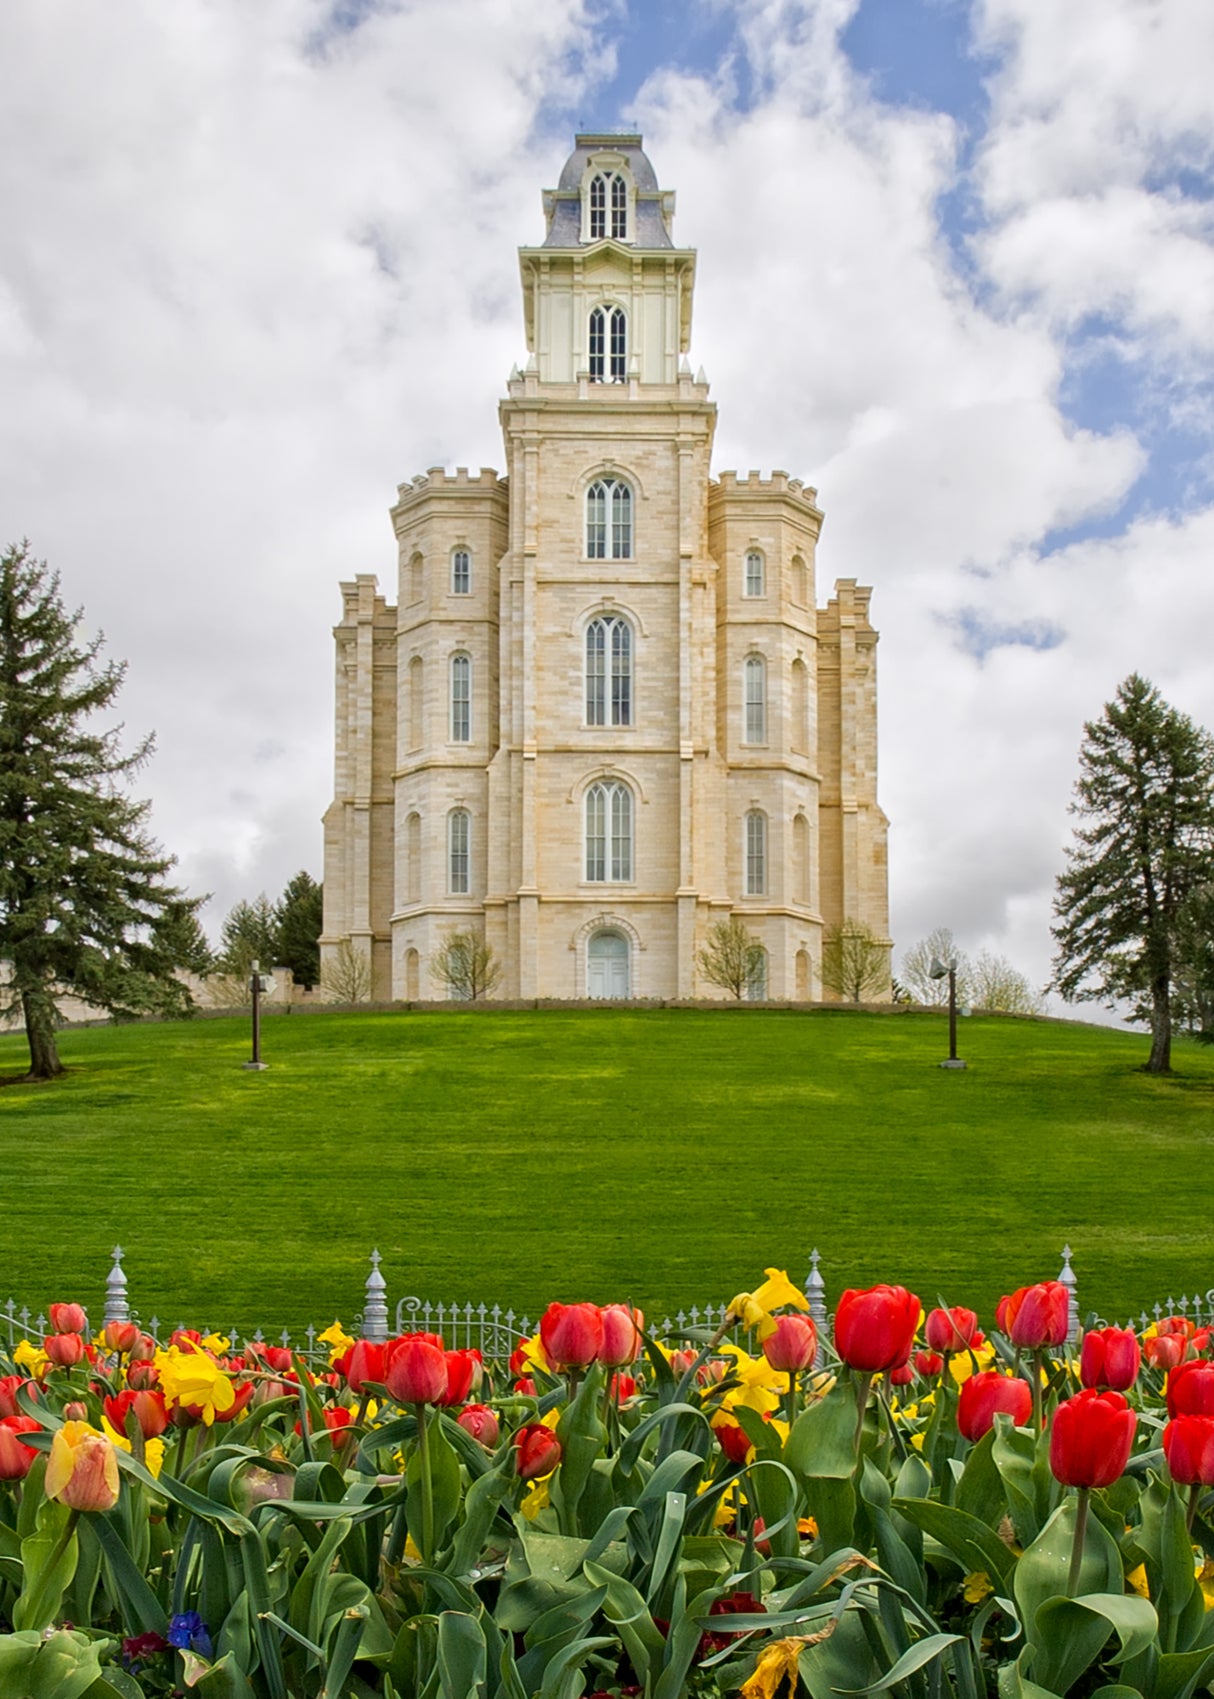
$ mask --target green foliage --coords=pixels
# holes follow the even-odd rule
[[[1205,1217],[1178,1207],[1178,1177],[1204,1173],[1214,1101],[1214,1052],[1179,1036],[1173,1080],[1140,1074],[1138,1034],[1076,1023],[973,1017],[965,1023],[966,1074],[950,1081],[935,1066],[947,1049],[945,1016],[935,1012],[863,1013],[841,1005],[801,1013],[724,1003],[696,1011],[629,1008],[525,1011],[447,1006],[431,1013],[266,1014],[261,1034],[267,1073],[248,1075],[249,1018],[70,1030],[61,1039],[71,1069],[53,1096],[21,1084],[0,1090],[7,1182],[21,1201],[19,1226],[7,1238],[5,1290],[35,1310],[60,1297],[65,1266],[98,1297],[116,1235],[127,1249],[132,1301],[159,1314],[277,1330],[355,1313],[371,1246],[382,1250],[391,1291],[533,1308],[551,1294],[542,1268],[560,1268],[562,1297],[627,1295],[657,1316],[748,1285],[752,1271],[774,1261],[800,1278],[816,1238],[830,1292],[898,1277],[922,1294],[988,1307],[1030,1273],[1055,1275],[1063,1243],[1076,1246],[1081,1302],[1113,1317],[1191,1287],[1209,1236]],[[67,1208],[52,1175],[86,1173],[89,1196],[114,1200],[113,1208]],[[21,1034],[0,1034],[0,1075],[23,1060]],[[727,1206],[714,1201],[715,1177],[733,1177]],[[924,1222],[949,1225],[926,1245]]]
[[[490,996],[500,982],[502,970],[501,965],[492,947],[472,931],[458,929],[447,934],[432,958],[430,968],[432,978],[453,1000],[471,1002]]]
[[[1179,1026],[1214,1044],[1214,884],[1206,884],[1192,892],[1179,909],[1174,930],[1175,978],[1173,997],[1173,1011]]]
[[[765,974],[766,954],[761,944],[739,916],[732,916],[727,920],[717,922],[709,930],[706,943],[699,953],[699,966],[704,977],[711,983],[727,991],[737,1000],[749,997],[762,983]]]
[[[253,961],[258,961],[262,972],[268,973],[278,960],[279,944],[279,922],[276,908],[264,892],[251,901],[242,899],[235,904],[224,921],[221,931],[221,946],[216,965],[225,974],[242,978],[250,975]]]
[[[844,1000],[857,1002],[884,994],[890,988],[889,947],[868,923],[846,917],[842,924],[827,928],[822,945],[821,976],[823,985]]]
[[[123,754],[118,729],[98,730],[95,719],[111,707],[123,682],[124,666],[100,660],[102,638],[81,645],[76,635],[80,614],[65,608],[55,575],[22,544],[0,555],[0,958],[9,964],[5,1006],[25,1018],[32,1077],[49,1078],[61,1072],[56,1043],[57,1000],[65,990],[117,1014],[186,1011],[189,995],[172,974],[197,952],[197,902],[166,881],[172,863],[151,840],[146,829],[148,804],[131,801],[124,787],[151,751],[150,737]]]
[[[287,884],[276,906],[277,946],[275,961],[289,968],[297,984],[311,990],[320,980],[319,944],[323,917],[323,887],[305,870],[301,870]]]
[[[1189,898],[1214,878],[1214,738],[1168,704],[1148,681],[1135,674],[1124,681],[1098,721],[1087,723],[1080,751],[1080,774],[1071,811],[1078,819],[1066,870],[1058,877],[1055,904],[1055,986],[1067,1000],[1147,1000],[1153,1029],[1149,1070],[1163,1073],[1170,1067],[1172,987],[1176,972],[1176,926]]]

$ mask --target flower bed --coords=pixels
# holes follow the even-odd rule
[[[1207,1333],[1179,1317],[1144,1330],[1095,1329],[1068,1355],[1066,1288],[1050,1281],[1004,1298],[988,1338],[968,1309],[932,1310],[900,1286],[841,1295],[830,1340],[821,1339],[798,1288],[772,1269],[758,1290],[734,1298],[719,1329],[676,1346],[647,1337],[642,1316],[623,1305],[553,1304],[501,1374],[431,1333],[372,1342],[329,1330],[330,1369],[320,1372],[286,1349],[177,1332],[163,1346],[121,1320],[90,1340],[78,1305],[54,1305],[44,1345],[20,1344],[0,1384],[0,1699],[124,1699],[183,1692],[251,1699],[384,1695],[384,1699],[577,1699],[577,1695],[744,1695],[746,1699],[891,1691],[921,1699],[1105,1692],[1106,1699],[1188,1699],[1214,1675],[1214,1371]]]

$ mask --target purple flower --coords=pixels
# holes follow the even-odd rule
[[[169,1623],[168,1644],[182,1650],[190,1650],[201,1656],[209,1659],[213,1657],[213,1645],[207,1628],[198,1612],[191,1611],[175,1614]]]

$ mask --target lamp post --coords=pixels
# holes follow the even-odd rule
[[[260,1001],[262,993],[273,989],[273,981],[270,976],[261,974],[259,961],[255,959],[251,965],[250,987],[252,1000],[252,1055],[250,1060],[241,1065],[245,1071],[264,1071],[267,1066],[260,1058]]]
[[[957,1070],[966,1068],[966,1061],[958,1059],[956,1044],[957,1022],[956,985],[956,962],[953,958],[947,963],[942,962],[937,958],[933,957],[929,970],[929,977],[935,980],[941,979],[947,976],[949,992],[949,1058],[939,1064],[943,1068]]]

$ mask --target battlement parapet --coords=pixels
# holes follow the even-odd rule
[[[723,494],[756,495],[781,494],[798,499],[817,510],[817,489],[777,468],[767,477],[763,477],[758,469],[752,469],[744,477],[735,470],[723,470],[710,483],[710,491],[715,487]]]

